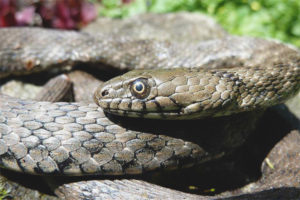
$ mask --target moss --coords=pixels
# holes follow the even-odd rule
[[[0,200],[5,199],[5,197],[7,197],[9,193],[6,189],[5,190],[2,183],[0,183]]]

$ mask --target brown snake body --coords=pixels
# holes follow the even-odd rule
[[[300,87],[300,52],[294,48],[278,42],[245,37],[224,36],[223,38],[199,42],[194,42],[145,39],[136,39],[112,36],[95,37],[87,33],[47,30],[36,28],[12,28],[0,30],[0,77],[30,73],[63,66],[81,64],[86,62],[95,65],[103,64],[124,70],[139,69],[149,69],[149,71],[134,71],[108,82],[98,90],[95,96],[98,104],[110,113],[155,118],[163,116],[165,118],[172,117],[185,119],[229,115],[240,112],[261,109],[281,103],[298,92]],[[80,175],[85,174],[136,174],[155,169],[182,166],[210,160],[220,152],[211,155],[196,144],[179,139],[147,132],[131,130],[115,124],[106,117],[102,109],[93,103],[40,102],[28,100],[21,100],[0,94],[0,163],[2,167],[27,173]],[[129,83],[141,78],[147,79],[151,89],[147,97],[137,98],[132,95]],[[110,91],[107,95],[102,95],[104,90]],[[159,71],[151,71],[155,67]]]

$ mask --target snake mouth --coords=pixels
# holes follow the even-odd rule
[[[104,109],[103,108],[104,112],[115,115],[124,117],[141,118],[153,119],[174,120],[180,120],[180,119],[184,120],[188,119],[192,119],[194,118],[193,115],[188,115],[185,113],[183,113],[182,109],[178,110],[166,111],[157,112],[153,111],[137,111],[131,110],[111,109]]]
[[[184,106],[177,105],[173,106],[161,106],[161,104],[154,99],[146,100],[134,100],[126,99],[129,101],[125,101],[121,98],[109,99],[99,99],[94,95],[96,104],[103,109],[104,112],[119,116],[123,116],[135,118],[161,119],[172,119],[170,120],[177,119],[186,118],[190,119],[184,111]]]

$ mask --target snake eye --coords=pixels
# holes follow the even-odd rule
[[[150,91],[150,89],[147,79],[141,78],[139,78],[132,82],[130,90],[131,90],[132,95],[140,99],[144,99],[145,98],[149,95]]]

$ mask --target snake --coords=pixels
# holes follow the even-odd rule
[[[87,32],[52,30],[32,28],[0,28],[0,79],[70,66],[89,64],[102,69],[111,69],[129,72],[108,81],[98,87],[94,94],[94,102],[46,102],[31,100],[25,100],[0,94],[0,163],[1,167],[20,172],[33,174],[64,175],[108,175],[139,174],[159,168],[179,168],[198,164],[219,157],[220,152],[208,153],[208,150],[195,143],[167,135],[162,132],[156,133],[140,130],[133,130],[113,121],[107,114],[138,118],[150,118],[164,123],[168,120],[190,121],[206,118],[221,119],[245,113],[257,112],[271,106],[279,104],[297,94],[300,88],[300,53],[295,47],[273,40],[228,35],[224,33],[214,36],[207,34],[204,40],[191,41],[150,38],[133,38],[126,35],[119,35],[114,32],[91,34]]]

